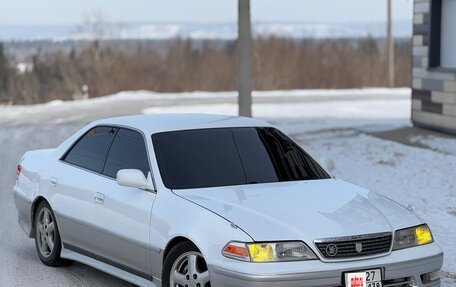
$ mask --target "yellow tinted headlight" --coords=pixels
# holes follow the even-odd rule
[[[222,249],[222,254],[226,257],[239,260],[261,263],[266,262],[302,261],[305,260],[315,260],[319,258],[314,253],[304,242],[298,241],[277,242],[263,243],[246,243],[231,241]]]
[[[431,232],[426,224],[422,226],[416,227],[415,230],[416,240],[418,245],[423,245],[432,242],[433,240]]]
[[[249,244],[248,247],[251,259],[254,262],[266,262],[271,261],[274,257],[274,251],[273,247],[269,244]]]
[[[395,232],[393,250],[397,250],[432,243],[433,239],[432,234],[429,228],[426,224],[410,228],[399,230]]]

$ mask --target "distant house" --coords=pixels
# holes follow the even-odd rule
[[[414,0],[413,72],[412,113],[412,120],[414,125],[456,133],[456,0]]]

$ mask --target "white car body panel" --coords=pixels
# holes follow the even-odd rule
[[[111,179],[105,178],[101,178],[97,190],[103,192],[104,196],[104,204],[95,203],[93,212],[94,216],[92,222],[92,237],[98,239],[94,241],[94,249],[103,254],[107,255],[107,259],[114,261],[126,266],[139,267],[138,270],[146,274],[150,274],[149,246],[150,242],[149,237],[149,232],[152,207],[156,196],[154,193],[133,188],[121,187],[116,182]]]
[[[337,237],[384,232],[390,232],[407,227],[418,225],[422,223],[418,218],[407,210],[395,203],[388,201],[366,190],[337,179],[259,184],[211,188],[182,190],[174,191],[179,195],[216,212],[246,230],[255,241],[283,241],[301,239],[310,245],[315,239]]]

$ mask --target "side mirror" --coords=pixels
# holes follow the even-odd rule
[[[117,183],[121,186],[150,190],[154,190],[153,185],[151,182],[150,177],[150,172],[147,179],[144,175],[143,172],[137,169],[123,169],[118,171],[116,178]]]

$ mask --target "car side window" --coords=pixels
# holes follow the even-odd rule
[[[107,152],[114,138],[117,128],[109,127],[95,127],[85,134],[71,149],[65,156],[64,161],[89,170],[100,173],[102,169],[104,160]]]
[[[116,135],[108,154],[102,174],[114,178],[116,178],[118,171],[122,169],[138,169],[142,171],[146,177],[150,170],[144,138],[139,132],[126,129],[120,128]]]

